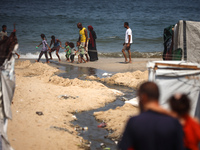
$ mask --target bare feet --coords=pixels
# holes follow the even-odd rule
[[[38,60],[35,60],[35,62],[38,62]]]
[[[128,60],[125,60],[125,63],[128,63]]]

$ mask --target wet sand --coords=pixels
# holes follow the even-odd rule
[[[131,72],[139,70],[142,71],[148,70],[146,68],[146,63],[149,61],[163,60],[160,58],[132,58],[132,63],[125,63],[125,62],[124,58],[99,58],[99,60],[97,61],[85,63],[77,64],[77,62],[71,63],[64,61],[60,62],[65,64],[65,63],[76,66],[85,67],[89,67],[98,69],[103,70],[109,72],[117,73],[121,72]]]
[[[53,149],[81,149],[85,144],[81,141],[85,141],[79,136],[70,122],[74,120],[73,113],[76,112],[85,111],[95,109],[102,107],[107,103],[113,102],[120,93],[108,88],[103,84],[97,81],[85,81],[77,79],[65,79],[54,74],[60,70],[56,69],[62,64],[70,64],[64,61],[60,63],[52,63],[49,65],[42,63],[31,63],[35,60],[17,60],[15,69],[16,73],[16,87],[12,107],[13,119],[8,124],[8,136],[12,146],[16,150],[20,150],[27,149],[32,150],[39,149],[37,150],[49,149],[50,146]],[[110,110],[103,112],[94,113],[97,119],[106,121],[108,126],[106,128],[115,130],[114,131],[111,137],[116,139],[120,136],[127,119],[138,112],[137,108],[129,104],[125,105],[114,110]],[[146,70],[146,63],[148,60],[136,60],[131,64],[120,63],[120,59],[111,59],[103,58],[98,61],[81,64],[71,64],[76,66],[92,67],[110,72],[125,72],[139,69],[143,71]],[[147,78],[141,79],[146,76],[140,76],[140,79],[135,73],[124,73],[125,76],[129,74],[135,74],[130,78],[134,78],[139,81],[131,84],[135,88],[136,87]],[[125,78],[118,78],[119,81],[124,83],[128,80]],[[43,113],[43,115],[36,114],[38,111]],[[68,95],[62,98],[61,95]],[[106,66],[106,60],[108,65]],[[121,77],[124,74],[120,74]],[[117,78],[111,80],[117,80]],[[123,115],[119,115],[123,113]]]

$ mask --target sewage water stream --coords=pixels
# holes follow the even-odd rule
[[[72,122],[74,125],[78,125],[77,124],[82,127],[88,127],[88,130],[86,131],[81,132],[80,136],[84,137],[83,138],[88,140],[92,142],[91,146],[91,150],[100,150],[102,149],[100,145],[102,143],[103,143],[112,150],[113,150],[117,149],[117,145],[111,139],[105,138],[109,133],[106,129],[102,128],[98,128],[98,125],[102,122],[98,122],[93,115],[94,112],[105,111],[111,109],[115,109],[116,107],[124,105],[124,101],[121,100],[122,97],[124,97],[128,99],[135,97],[135,93],[132,89],[119,87],[120,86],[112,86],[111,88],[122,91],[125,95],[117,97],[116,101],[113,102],[108,104],[103,107],[97,109],[79,113],[75,114],[77,118],[77,120]]]
[[[81,127],[88,127],[88,130],[80,132],[80,136],[89,141],[91,141],[91,144],[90,149],[93,150],[100,150],[102,149],[100,145],[102,143],[103,143],[112,150],[116,150],[117,146],[113,140],[104,137],[110,133],[105,129],[103,128],[98,128],[98,125],[102,122],[98,122],[93,115],[94,112],[103,111],[105,111],[111,109],[115,109],[116,107],[124,105],[124,101],[120,100],[124,97],[128,99],[132,99],[132,98],[136,97],[136,92],[132,89],[125,87],[114,85],[107,85],[105,84],[107,87],[118,90],[126,94],[122,96],[118,96],[116,100],[114,102],[106,104],[105,106],[97,109],[78,113],[75,114],[77,118],[78,119],[72,122],[74,125],[78,125]],[[78,78],[84,80],[85,77],[89,75],[93,75],[102,78],[102,74],[106,72],[105,71],[93,68],[81,67],[80,67],[69,65],[55,64],[53,65],[58,65],[60,70],[63,70],[64,72],[58,74],[58,76],[71,79]],[[109,72],[109,73],[113,74],[110,72]]]

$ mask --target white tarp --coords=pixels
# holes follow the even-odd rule
[[[181,20],[175,25],[174,34],[174,49],[176,49],[180,48],[183,50],[182,53],[182,60],[184,60],[189,62],[193,62],[200,63],[200,22],[190,21],[185,21]]]
[[[1,133],[0,143],[2,150],[13,150],[13,149],[10,145],[7,135],[7,129],[8,119],[12,119],[11,107],[12,99],[14,94],[15,86],[15,74],[14,72],[15,58],[14,56],[16,51],[18,48],[18,44],[16,44],[13,51],[12,50],[12,55],[10,59],[6,59],[3,64],[0,68],[0,135]]]
[[[188,95],[192,101],[191,106],[191,110],[190,114],[193,116],[198,116],[196,117],[200,118],[200,72],[200,66],[199,64],[189,63],[181,61],[153,61],[155,62],[150,62],[146,65],[149,71],[149,81],[153,81],[157,83],[160,89],[161,96],[160,97],[160,103],[163,107],[168,109],[169,108],[167,99],[173,94],[176,93],[184,93]],[[159,65],[156,64],[161,64]]]

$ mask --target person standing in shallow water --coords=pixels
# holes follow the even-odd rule
[[[125,62],[127,62],[131,63],[132,62],[131,59],[131,53],[130,49],[132,42],[132,31],[129,26],[129,23],[127,22],[125,22],[124,25],[125,28],[127,29],[125,33],[125,43],[122,45],[124,46],[122,50],[122,52],[125,58]],[[128,60],[125,52],[127,50],[128,52],[129,58],[129,62]]]
[[[51,37],[51,41],[50,46],[50,48],[52,44],[54,44],[53,48],[51,48],[50,52],[49,50],[50,59],[52,59],[52,57],[51,53],[55,51],[56,51],[56,55],[57,55],[59,61],[61,61],[59,54],[58,53],[61,46],[62,48],[61,44],[62,45],[61,41],[59,39],[55,39],[55,37],[53,34]]]
[[[94,31],[92,26],[90,24],[88,27],[89,32],[90,30],[89,37],[88,48],[88,52],[90,59],[90,61],[94,61],[98,60],[98,55],[96,45],[96,37],[97,39],[96,35],[95,31]]]
[[[49,63],[47,52],[49,48],[50,51],[50,47],[49,47],[45,38],[45,35],[43,34],[40,35],[42,39],[42,42],[35,48],[38,48],[41,44],[43,46],[41,51],[39,55],[39,58],[35,61],[38,62],[39,62],[43,54],[44,54],[46,59],[46,63]]]
[[[80,41],[82,46],[84,46],[86,51],[85,50],[85,54],[87,61],[86,59],[87,63],[89,61],[88,52],[88,36],[87,29],[83,27],[81,23],[78,23],[77,26],[80,30],[79,31],[79,37],[78,41]]]

